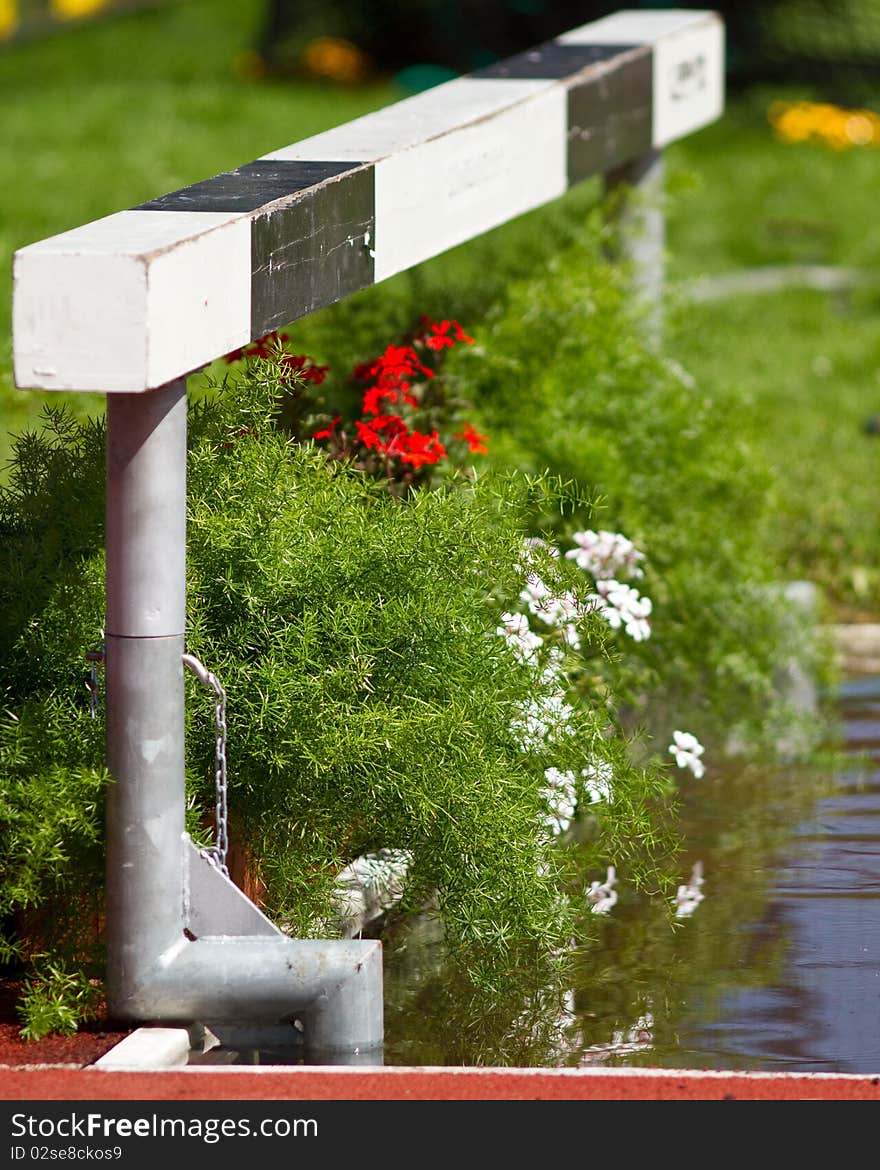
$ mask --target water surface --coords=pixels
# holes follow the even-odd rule
[[[686,787],[681,828],[686,846],[680,879],[686,881],[695,862],[703,868],[702,899],[690,915],[676,920],[621,881],[617,906],[595,923],[599,938],[576,959],[575,973],[565,988],[522,985],[490,1003],[462,980],[446,960],[438,925],[427,916],[385,933],[385,1065],[452,1065],[524,1067],[635,1066],[764,1071],[880,1073],[880,678],[860,678],[844,684],[838,702],[840,748],[829,768],[732,766]],[[301,1062],[298,1049],[213,1052],[209,1061],[274,1064]]]
[[[862,678],[844,684],[838,706],[842,746],[838,764],[821,775],[805,768],[745,768],[690,788],[684,807],[683,882],[695,860],[703,864],[703,901],[675,929],[643,899],[626,893],[601,925],[598,945],[587,951],[561,1003],[533,992],[518,1003],[485,1011],[432,954],[431,943],[389,940],[387,950],[386,1064],[618,1065],[739,1070],[880,1073],[880,678]]]

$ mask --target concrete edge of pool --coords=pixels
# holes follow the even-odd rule
[[[554,1068],[280,1065],[187,1065],[191,1034],[184,1028],[139,1028],[91,1065],[0,1066],[0,1100],[393,1100],[880,1100],[880,1074],[803,1073],[654,1068]]]

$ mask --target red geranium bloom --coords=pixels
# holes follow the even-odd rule
[[[389,415],[379,415],[365,423],[359,420],[355,424],[360,442],[369,449],[374,449],[384,453],[395,454],[395,445],[398,438],[407,434],[407,426],[399,416]]]
[[[293,372],[299,374],[304,381],[319,384],[325,380],[330,365],[321,366],[317,365],[312,357],[305,355],[294,355],[284,354],[280,360],[281,364],[286,366]]]
[[[387,432],[391,436],[403,434],[407,433],[407,426],[401,417],[396,415],[379,415],[371,421],[375,429]]]
[[[427,377],[433,377],[433,371],[421,363],[414,349],[408,345],[398,346],[390,345],[380,357],[356,366],[353,373],[357,380],[366,380],[372,378],[383,384],[397,385],[401,381],[420,373]]]
[[[463,430],[454,434],[454,437],[467,443],[472,453],[487,454],[488,450],[485,444],[489,437],[480,433],[468,422]]]
[[[353,366],[352,375],[356,381],[365,381],[373,377],[373,372],[376,365],[376,359],[370,359],[370,360]]]
[[[385,450],[386,445],[381,437],[376,431],[373,423],[363,423],[357,420],[355,424],[357,431],[359,440],[367,449]]]
[[[286,333],[279,334],[276,329],[255,340],[249,345],[235,350],[225,355],[225,361],[230,364],[245,357],[255,357],[263,359],[271,357],[278,347],[289,339]]]
[[[328,426],[314,433],[313,437],[315,440],[335,438],[335,430],[341,419],[341,415],[337,415]]]
[[[444,320],[440,322],[432,322],[426,317],[422,317],[423,330],[418,338],[429,348],[435,351],[454,346],[455,341],[460,341],[473,345],[473,339],[464,333],[459,323],[453,320]]]
[[[439,459],[447,457],[447,453],[435,429],[430,435],[425,435],[415,430],[406,436],[399,445],[401,448],[399,456],[401,462],[407,463],[417,468],[426,463],[433,464],[437,463]]]
[[[418,405],[417,401],[409,392],[411,383],[403,382],[396,386],[392,385],[386,385],[381,382],[369,388],[364,394],[362,401],[362,412],[366,414],[380,415],[384,408],[382,403],[394,404],[401,400],[413,406]]]

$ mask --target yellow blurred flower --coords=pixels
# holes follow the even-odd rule
[[[340,82],[353,83],[363,80],[369,72],[369,59],[355,44],[342,38],[328,37],[320,37],[310,41],[303,54],[303,65],[308,72]]]
[[[791,143],[812,140],[820,141],[833,149],[842,150],[857,146],[880,146],[880,115],[866,109],[846,110],[828,103],[798,102],[773,102],[768,110],[768,118],[778,138],[783,141]]]
[[[18,7],[17,0],[0,0],[0,40],[4,40],[11,36],[17,27],[18,23]]]
[[[74,20],[88,16],[107,6],[107,0],[51,0],[51,12],[58,20]]]

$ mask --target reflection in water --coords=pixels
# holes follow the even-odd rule
[[[682,1026],[681,1042],[691,1061],[698,1057],[702,1067],[861,1073],[880,1071],[880,711],[880,680],[861,680],[846,687],[842,703],[843,743],[853,762],[835,775],[833,791],[817,801],[810,814],[794,826],[790,843],[774,867],[767,908],[751,930],[758,946],[768,938],[787,939],[785,953],[771,985],[727,989],[717,1013],[710,1021],[691,1013]]]
[[[690,878],[680,886],[670,913],[627,889],[623,871],[611,875],[618,899],[613,911],[597,921],[598,942],[575,957],[575,976],[566,990],[525,984],[490,1003],[462,984],[443,962],[442,940],[427,922],[421,940],[409,930],[386,940],[386,1063],[533,1066],[611,1065],[788,1071],[880,1072],[880,679],[860,679],[844,686],[840,704],[843,764],[829,774],[793,767],[770,772],[751,767],[690,786],[683,812]]]
[[[880,1074],[880,678],[855,680],[844,686],[839,705],[843,748],[833,769],[743,767],[689,784],[683,805],[683,833],[688,853],[681,870],[688,874],[668,908],[634,893],[621,866],[586,888],[596,942],[570,956],[573,965],[564,984],[526,966],[500,987],[476,990],[447,963],[439,918],[426,915],[384,932],[386,1065],[486,1065],[517,1067],[602,1065]],[[220,1048],[204,1059],[259,1063],[299,1063],[299,1051],[226,1052]]]
[[[674,900],[676,906],[675,913],[677,918],[689,917],[693,914],[699,904],[704,898],[702,887],[704,883],[702,861],[698,860],[694,863],[689,882],[679,886]]]
[[[617,883],[615,866],[608,866],[605,880],[602,884],[597,880],[592,881],[589,888],[585,892],[585,897],[592,914],[605,914],[610,912],[616,904],[618,896],[614,888]]]

